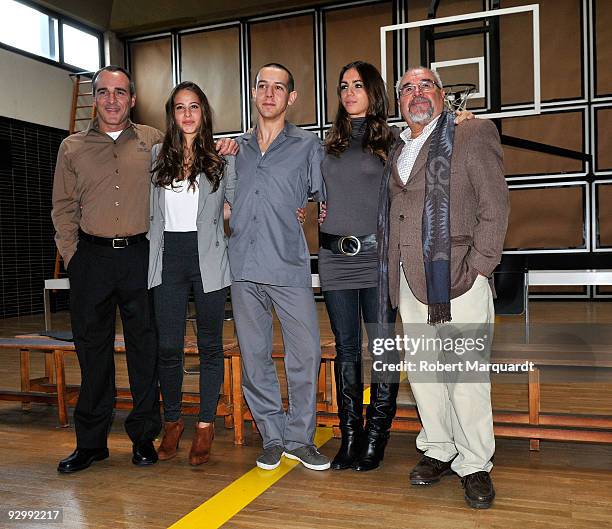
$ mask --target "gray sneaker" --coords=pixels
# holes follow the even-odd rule
[[[303,446],[293,450],[285,450],[283,454],[287,458],[300,461],[306,468],[313,470],[325,470],[330,468],[330,460],[324,455],[320,453],[318,449],[313,445],[308,446]]]
[[[284,449],[281,445],[275,445],[268,448],[264,449],[264,452],[257,458],[256,463],[258,467],[267,470],[272,470],[278,467],[280,464]]]

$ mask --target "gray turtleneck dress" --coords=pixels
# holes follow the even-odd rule
[[[384,168],[383,161],[362,148],[362,141],[365,128],[365,118],[352,118],[352,133],[348,148],[338,157],[328,153],[322,164],[322,170],[327,192],[327,216],[319,231],[334,235],[351,235],[360,236],[377,233],[377,217],[378,195]],[[322,290],[335,290],[377,287],[377,256],[375,248],[365,250],[354,256],[334,254],[329,250],[319,248],[318,268]]]

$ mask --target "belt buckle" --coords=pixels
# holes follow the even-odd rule
[[[349,256],[355,256],[360,252],[361,248],[361,241],[355,236],[349,235],[351,236],[343,236],[339,239],[338,244],[338,248],[340,252],[344,255]],[[346,240],[354,241],[357,246],[356,250],[353,252],[348,252],[344,250],[343,245]]]
[[[120,249],[125,248],[127,247],[129,243],[127,238],[113,238],[112,243],[112,248],[115,249]]]

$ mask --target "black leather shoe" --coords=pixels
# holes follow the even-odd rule
[[[410,473],[410,483],[417,486],[430,485],[437,483],[445,475],[452,473],[451,466],[452,461],[444,462],[425,455],[417,464]]]
[[[95,461],[100,461],[109,457],[109,453],[108,448],[94,449],[77,448],[70,456],[60,461],[57,470],[61,473],[71,473],[86,469]]]
[[[133,456],[132,461],[134,465],[141,466],[146,466],[154,464],[158,461],[158,457],[157,452],[156,453],[152,440],[146,441],[141,441],[133,445]]]
[[[466,501],[470,507],[477,509],[485,509],[490,508],[495,497],[495,491],[489,473],[484,471],[480,471],[464,476],[461,480]]]

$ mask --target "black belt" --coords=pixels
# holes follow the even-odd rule
[[[146,240],[146,233],[123,237],[110,238],[95,236],[86,233],[79,229],[79,239],[98,245],[103,246],[111,247],[115,249],[119,249],[124,248],[132,244],[135,244]]]
[[[349,256],[353,256],[357,254],[361,251],[377,247],[376,234],[370,234],[362,236],[345,235],[345,236],[334,235],[322,232],[319,235],[320,246],[325,249],[332,251],[335,254],[341,254]]]

